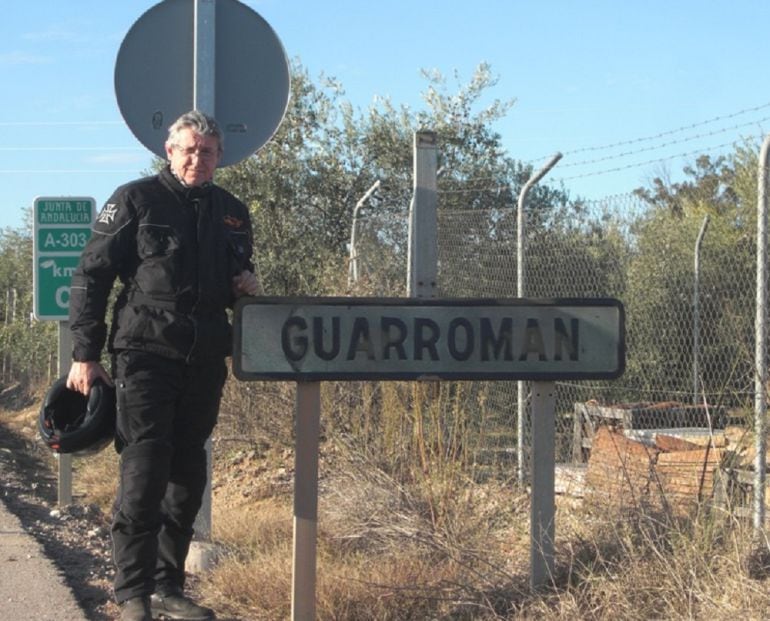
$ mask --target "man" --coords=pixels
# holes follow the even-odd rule
[[[225,310],[240,294],[256,295],[260,286],[253,272],[251,223],[246,205],[211,181],[223,151],[222,134],[215,120],[195,110],[180,117],[170,128],[165,148],[169,164],[157,175],[131,182],[117,189],[101,211],[72,281],[69,319],[73,337],[73,361],[66,386],[86,395],[96,378],[111,379],[99,362],[105,339],[111,356],[117,399],[116,447],[120,455],[120,478],[111,530],[116,568],[114,591],[124,621],[151,621],[151,616],[202,621],[215,618],[212,610],[198,605],[184,595],[185,562],[207,478],[205,443],[215,425],[226,372],[225,357],[230,353],[231,330]],[[105,318],[111,289],[116,278],[123,284],[113,306],[109,340]]]

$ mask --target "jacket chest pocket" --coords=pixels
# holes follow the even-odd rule
[[[159,257],[171,255],[179,248],[179,240],[174,231],[171,227],[166,225],[144,224],[140,224],[137,233],[137,251],[140,258],[144,259],[152,257]]]

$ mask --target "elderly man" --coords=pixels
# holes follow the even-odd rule
[[[114,591],[124,621],[149,621],[154,617],[202,621],[215,618],[212,610],[198,605],[184,595],[185,561],[193,534],[193,522],[201,504],[207,473],[205,443],[215,425],[226,372],[225,357],[230,353],[231,331],[226,310],[239,295],[258,293],[259,284],[253,272],[251,223],[246,205],[211,181],[223,150],[222,134],[215,120],[195,110],[180,117],[170,128],[165,148],[169,163],[159,174],[120,186],[101,210],[72,281],[69,319],[73,338],[73,361],[66,386],[86,395],[97,376],[110,382],[110,377],[99,362],[105,341],[112,358],[112,370],[117,398],[116,448],[120,455],[120,479],[114,510],[112,533],[116,571]],[[105,320],[110,294],[116,277],[122,284],[112,311],[109,339]]]

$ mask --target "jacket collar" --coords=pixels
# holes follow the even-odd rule
[[[174,174],[169,165],[166,165],[159,173],[160,179],[176,194],[182,198],[190,200],[203,198],[209,196],[215,186],[213,182],[208,182],[200,186],[190,187],[185,184]]]

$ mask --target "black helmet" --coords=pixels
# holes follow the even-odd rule
[[[47,393],[40,411],[38,425],[41,438],[56,453],[70,453],[81,456],[95,454],[107,446],[114,438],[116,402],[114,389],[99,378],[93,384],[87,397],[80,393],[66,388],[66,376],[56,380]]]

